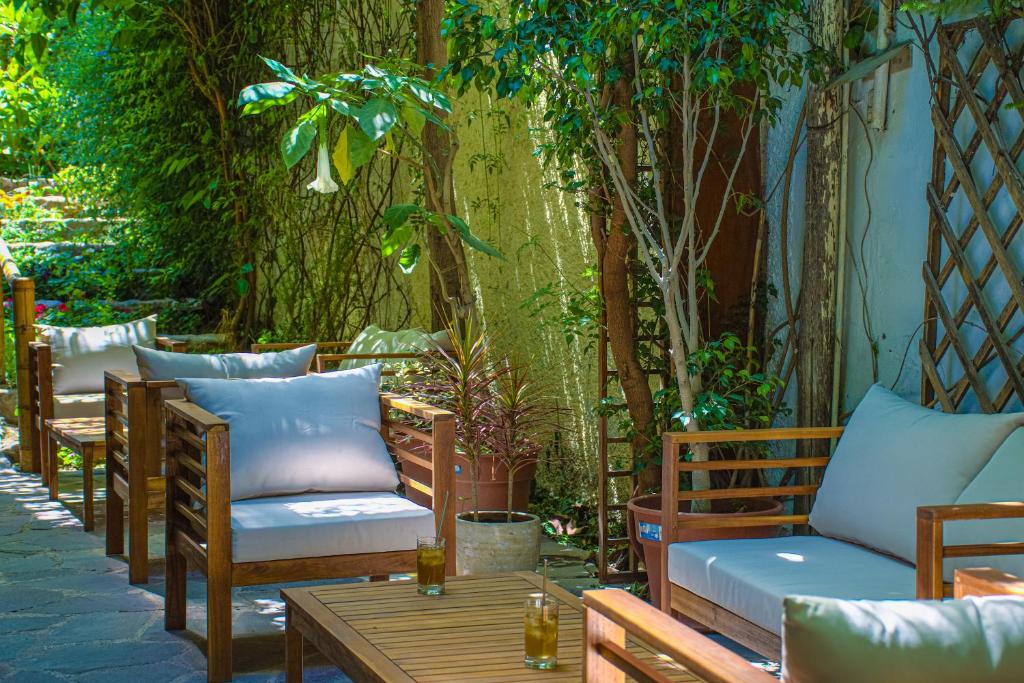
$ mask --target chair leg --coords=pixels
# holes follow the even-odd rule
[[[383,575],[369,575],[369,582],[386,582],[390,580],[390,575],[385,574]]]
[[[106,469],[105,534],[105,551],[107,555],[118,555],[124,553],[124,502],[120,495],[115,491],[114,482],[114,470],[108,458]]]
[[[232,680],[232,625],[231,584],[229,579],[208,578],[207,615],[208,642],[207,647],[208,669],[208,682],[215,683]]]
[[[165,592],[165,630],[183,630],[186,625],[187,572],[186,559],[169,544],[166,555]]]
[[[49,496],[50,500],[55,501],[59,500],[59,466],[58,461],[59,445],[50,436],[48,430],[45,433],[45,441],[41,446],[42,450],[41,457],[47,459],[49,472],[48,476]]]
[[[129,492],[128,505],[128,546],[129,580],[132,584],[148,583],[149,558],[148,549],[148,496],[144,485],[135,488]]]
[[[86,446],[83,450],[83,486],[84,530],[88,532],[94,530],[94,484],[93,479],[94,457],[94,449]]]

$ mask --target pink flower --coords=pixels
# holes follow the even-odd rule
[[[67,312],[69,309],[66,303],[60,302],[57,307],[57,310],[61,312]]]
[[[43,313],[47,310],[47,308],[44,304],[40,303],[36,305],[35,310],[37,316]]]

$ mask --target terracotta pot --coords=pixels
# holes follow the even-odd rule
[[[507,468],[493,456],[481,456],[479,463],[480,480],[478,484],[479,510],[507,510],[507,489],[508,477]],[[455,499],[450,501],[450,505],[454,505],[457,513],[470,511],[472,507],[471,498],[472,494],[469,461],[457,453],[455,458],[456,478],[456,486]],[[515,472],[515,481],[513,485],[513,511],[524,512],[528,509],[530,486],[536,470],[535,461]],[[429,472],[413,463],[405,462],[402,466],[405,473],[419,481],[430,481]],[[421,492],[411,489],[406,492],[409,499],[421,505],[429,506],[430,498]]]
[[[518,571],[535,571],[539,561],[541,520],[535,515],[523,513],[513,513],[513,521],[507,521],[507,513],[503,511],[479,512],[479,521],[473,521],[471,512],[459,514],[456,518],[456,566],[458,574],[488,574]]]
[[[633,498],[626,505],[633,525],[631,539],[638,540],[648,576],[652,603],[660,605],[661,567],[661,495],[657,494]],[[782,503],[772,498],[759,498],[742,501],[745,508],[742,512],[730,511],[737,501],[727,499],[712,501],[712,513],[689,513],[690,501],[679,501],[677,520],[719,518],[739,516],[773,515],[780,514],[783,508]],[[715,540],[742,538],[768,538],[778,536],[779,524],[753,527],[698,529],[678,529],[672,542]]]

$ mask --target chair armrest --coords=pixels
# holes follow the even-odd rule
[[[1024,580],[1012,575],[989,568],[970,569],[956,570],[954,574],[954,598],[959,599],[971,596],[984,596],[1009,595],[1024,596]]]
[[[408,463],[429,474],[429,481],[426,476],[415,478],[403,471],[399,473],[399,479],[406,487],[430,497],[430,504],[435,516],[435,522],[446,541],[446,572],[454,576],[456,567],[455,548],[455,495],[456,487],[454,466],[455,448],[455,416],[452,412],[432,406],[413,398],[384,393],[380,395],[382,418],[382,435],[400,463]],[[391,411],[398,411],[419,420],[416,425],[391,418]],[[425,420],[430,422],[429,432],[420,427]]]
[[[228,422],[205,410],[196,404],[183,399],[165,401],[165,409],[196,429],[198,434],[228,429]]]
[[[744,659],[623,590],[607,589],[582,592],[585,609],[584,658],[584,683],[601,683],[624,680],[624,673],[638,680],[667,681],[667,676],[631,654],[626,647],[626,636],[649,645],[658,653],[667,656],[707,683],[772,683],[776,678],[756,668]]]
[[[947,592],[943,583],[943,562],[944,558],[1024,554],[1024,541],[982,544],[946,545],[943,538],[944,523],[952,521],[986,520],[1024,518],[1024,502],[1001,502],[953,505],[920,506],[917,512],[917,544],[916,548],[917,566],[917,598],[922,599],[941,599]]]
[[[298,348],[312,344],[317,344],[318,350],[325,349],[329,349],[335,352],[342,353],[350,347],[352,343],[351,341],[336,341],[320,342],[311,341],[307,342],[284,342],[262,343],[254,343],[249,346],[252,353],[259,353],[271,351],[283,351]]]
[[[187,352],[188,348],[188,342],[176,340],[166,337],[157,336],[155,340],[155,344],[156,348],[166,351],[180,353]]]
[[[315,366],[318,373],[324,372],[328,363],[339,363],[350,360],[388,361],[403,360],[422,360],[426,358],[429,352],[397,352],[393,353],[317,353],[315,361]],[[386,376],[396,374],[395,371],[384,368],[381,374]]]
[[[668,545],[674,541],[677,529],[746,528],[770,525],[806,524],[809,518],[806,514],[729,517],[712,517],[679,522],[676,513],[680,501],[812,495],[818,490],[815,484],[786,486],[679,491],[679,476],[680,472],[826,467],[830,457],[738,459],[700,462],[681,462],[681,447],[702,444],[739,442],[767,442],[835,439],[843,433],[843,427],[795,427],[790,428],[776,428],[664,433],[662,439],[662,493],[663,498],[661,528],[662,562],[661,609],[668,611],[670,603],[670,590],[667,567],[668,557]]]

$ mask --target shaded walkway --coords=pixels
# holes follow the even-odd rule
[[[157,683],[163,681],[206,681],[203,581],[189,581],[189,631],[167,634],[162,627],[163,591],[162,563],[152,563],[155,575],[148,586],[129,586],[125,562],[104,556],[101,519],[97,519],[97,532],[85,533],[80,522],[62,503],[49,501],[37,475],[23,475],[12,468],[7,458],[0,455],[0,680],[30,683],[56,681]],[[276,586],[235,589],[235,681],[283,681],[283,609]],[[306,681],[348,681],[314,654],[310,655]],[[74,477],[68,476],[66,488],[74,490]]]

